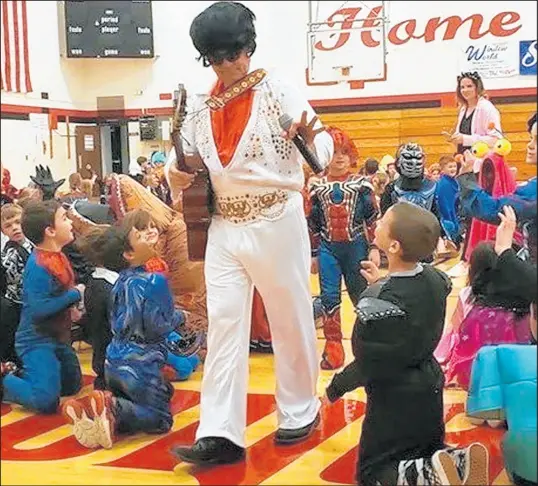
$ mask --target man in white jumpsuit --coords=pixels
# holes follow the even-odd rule
[[[304,184],[303,158],[290,140],[298,130],[324,167],[332,160],[333,140],[323,129],[306,99],[300,92],[271,73],[259,70],[250,75],[250,57],[255,49],[254,14],[242,4],[218,1],[193,20],[190,34],[204,64],[212,67],[223,90],[210,96],[208,91],[193,95],[182,132],[187,163],[194,157],[200,157],[209,170],[217,208],[209,229],[205,263],[209,325],[207,357],[205,363],[201,397],[201,417],[194,447],[174,447],[173,453],[183,461],[204,465],[235,462],[244,458],[247,403],[249,343],[253,289],[258,288],[265,305],[272,334],[276,369],[276,398],[279,428],[274,439],[280,444],[295,443],[308,437],[319,421],[320,402],[316,394],[318,371],[316,336],[309,283],[310,263],[310,246],[301,192]],[[211,109],[216,110],[240,89],[247,92],[245,80],[253,92],[245,126],[229,161],[222,163],[213,130]],[[191,176],[176,169],[174,153],[167,164],[166,170],[173,195],[188,186]],[[283,133],[278,120],[284,112],[297,121],[288,132]]]

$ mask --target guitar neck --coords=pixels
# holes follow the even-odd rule
[[[191,172],[189,167],[187,165],[185,159],[185,155],[183,150],[183,146],[180,132],[175,132],[177,133],[173,133],[171,137],[176,155],[176,165],[178,169],[183,172]]]

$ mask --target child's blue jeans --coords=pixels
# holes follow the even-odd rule
[[[322,240],[319,253],[319,275],[321,294],[320,296],[324,310],[329,312],[341,304],[341,281],[343,276],[352,304],[356,305],[361,294],[367,286],[366,281],[360,273],[360,262],[368,258],[368,245],[366,241],[363,237],[359,236],[355,241],[349,242],[327,242]]]
[[[56,412],[60,396],[75,395],[82,387],[82,376],[79,362],[75,352],[69,344],[64,344],[49,338],[42,338],[32,333],[17,333],[15,349],[23,364],[23,370],[20,376],[6,375],[3,380],[5,401],[16,403],[39,413],[51,414]]]

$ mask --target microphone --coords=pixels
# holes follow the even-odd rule
[[[295,145],[307,163],[314,172],[315,174],[319,174],[324,170],[319,161],[317,157],[307,146],[304,140],[298,134],[293,137],[292,141]],[[293,119],[290,115],[285,113],[279,117],[279,123],[282,129],[286,131],[290,129],[293,123]]]

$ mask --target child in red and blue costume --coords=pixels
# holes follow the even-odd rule
[[[79,391],[82,384],[81,371],[78,359],[70,344],[73,307],[83,301],[84,284],[75,285],[74,271],[62,248],[73,240],[72,226],[59,202],[53,200],[45,202],[36,202],[26,205],[22,218],[22,228],[24,235],[36,246],[28,260],[24,271],[21,319],[15,338],[15,349],[23,364],[22,371],[17,375],[10,373],[2,377],[4,392],[3,399],[40,413],[56,413],[60,396],[73,395]]]
[[[321,369],[336,369],[343,366],[345,357],[342,340],[340,309],[341,299],[341,281],[343,276],[352,304],[356,304],[361,293],[366,287],[366,282],[360,274],[360,262],[370,258],[379,264],[379,251],[369,241],[378,213],[373,186],[367,179],[351,172],[351,167],[356,167],[358,152],[352,141],[346,133],[336,127],[330,127],[326,130],[333,137],[335,152],[324,176],[313,181],[310,187],[310,201],[311,207],[308,219],[311,234],[313,265],[314,273],[319,267],[319,275],[324,322],[323,326],[326,342],[321,363]]]

